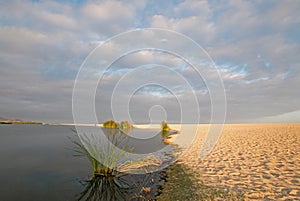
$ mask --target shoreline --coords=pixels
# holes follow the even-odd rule
[[[284,123],[234,123],[216,124],[209,124],[205,123],[203,124],[192,124],[188,123],[182,124],[174,124],[170,123],[168,124],[172,129],[173,130],[177,130],[176,128],[180,128],[181,125],[197,125],[199,126],[204,125],[208,126],[209,125],[221,125],[226,126],[230,125],[235,126],[246,125],[250,126],[251,125],[255,126],[256,125],[283,125],[281,124],[288,125],[294,125],[292,124],[300,125],[300,122],[286,122]],[[39,124],[55,126],[84,126],[97,127],[101,127],[104,125],[102,124],[88,124],[84,123],[80,124],[68,123],[51,123],[35,122],[29,123],[31,122],[24,122],[24,124],[28,123],[29,124]],[[152,129],[160,128],[160,124],[134,124],[133,127],[135,128],[148,129]],[[22,122],[19,123],[20,124],[22,124]],[[16,123],[14,124],[18,124],[18,123]],[[0,123],[1,125],[1,121]]]

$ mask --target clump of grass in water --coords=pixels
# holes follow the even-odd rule
[[[115,134],[108,134],[107,138],[108,137],[111,143],[105,144],[92,144],[88,139],[87,135],[82,135],[81,138],[82,142],[86,145],[84,145],[79,142],[72,140],[73,144],[77,145],[77,149],[75,150],[76,154],[75,156],[86,156],[89,161],[93,169],[94,176],[113,176],[119,173],[115,170],[117,170],[118,162],[121,159],[126,156],[127,152],[133,150],[128,145],[128,140],[126,137]]]
[[[133,150],[133,148],[128,146],[128,140],[129,138],[125,135],[123,135],[116,131],[118,129],[107,129],[107,136],[111,143],[105,144],[102,143],[101,146],[98,144],[92,144],[88,139],[86,135],[81,136],[82,143],[71,139],[71,141],[76,145],[77,149],[75,149],[76,155],[74,156],[85,156],[89,161],[92,167],[94,176],[115,176],[121,173],[131,173],[133,172],[146,173],[150,172],[155,169],[163,163],[161,159],[153,154],[149,154],[148,156],[138,159],[134,161],[130,160],[120,163],[120,159],[125,158],[127,154]],[[116,132],[111,132],[114,130]]]

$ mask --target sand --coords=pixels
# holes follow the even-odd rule
[[[208,128],[208,125],[201,125],[193,145],[189,148],[187,153],[180,157],[178,163],[183,163],[191,167],[196,172],[200,174],[199,179],[207,185],[242,193],[245,195],[246,200],[300,200],[300,124],[241,124],[229,125],[224,126],[222,134],[217,144],[213,150],[207,157],[202,160],[197,160],[198,156],[198,149],[202,146],[203,140]]]

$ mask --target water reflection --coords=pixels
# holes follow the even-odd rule
[[[82,183],[84,187],[84,189],[79,195],[77,200],[104,200],[102,201],[111,200],[125,200],[126,191],[129,186],[126,182],[122,182],[122,180],[118,180],[114,177],[96,176],[91,179],[92,180],[83,181]]]
[[[163,174],[162,172],[155,172],[157,173],[136,175],[126,174],[121,176],[115,177],[96,176],[89,180],[80,183],[84,186],[84,190],[76,197],[78,201],[84,200],[89,201],[104,201],[127,200],[155,200],[158,190],[163,182],[162,178]]]
[[[72,126],[13,125],[0,125],[1,138],[0,145],[0,157],[3,162],[0,167],[0,177],[2,181],[0,188],[0,200],[16,200],[20,201],[35,200],[53,201],[54,200],[72,200],[79,199],[81,193],[97,184],[96,181],[101,179],[94,180],[95,183],[88,184],[86,180],[87,176],[93,175],[92,169],[87,158],[72,157],[74,154],[74,147],[71,143],[69,137],[78,142],[81,143],[77,135],[72,132]],[[151,181],[151,176],[147,179],[140,179],[136,178],[130,181],[131,175],[121,177],[129,180],[129,186],[136,188],[136,190],[131,190],[124,186],[126,191],[130,191],[131,197],[136,196],[150,196],[152,192],[157,192],[157,186],[160,182],[160,178],[155,178],[155,186],[147,181]],[[134,153],[149,152],[152,150],[157,150],[157,147],[164,145],[160,133],[152,139],[146,140],[130,138],[129,144],[135,148]],[[121,134],[125,137],[131,137],[131,133],[136,133],[137,136],[150,134],[154,131],[134,128],[129,134]],[[108,182],[102,182],[98,181],[99,187],[105,184],[107,189]],[[90,131],[96,135],[94,136],[99,136],[93,126]],[[88,200],[89,190],[81,200]],[[149,189],[146,188],[151,186],[151,191],[150,195],[146,193]],[[114,180],[119,182],[119,178],[117,175]],[[170,158],[172,151],[173,144],[170,148]],[[83,180],[82,185],[77,180]],[[110,133],[116,133],[114,130]],[[94,179],[90,177],[89,181]],[[92,185],[88,189],[88,185]],[[143,193],[139,194],[140,190]]]

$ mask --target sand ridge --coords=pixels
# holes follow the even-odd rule
[[[300,124],[229,124],[224,126],[222,134],[214,150],[205,158],[201,161],[197,160],[200,148],[204,141],[209,125],[200,125],[197,136],[193,144],[183,156],[179,159],[178,163],[183,163],[191,167],[194,171],[198,173],[200,179],[207,185],[244,193],[246,200],[300,200]]]

